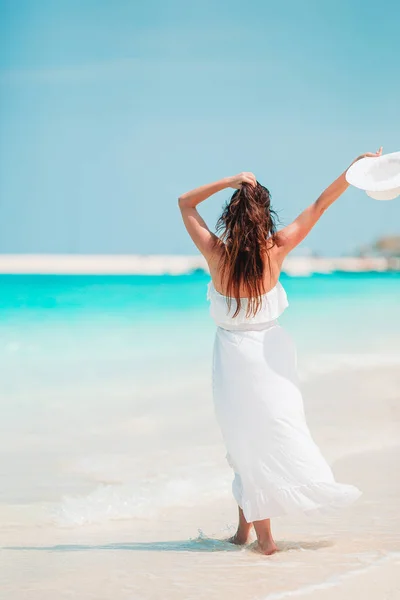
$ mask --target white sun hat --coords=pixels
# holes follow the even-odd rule
[[[400,195],[400,152],[396,152],[376,157],[365,157],[355,162],[346,172],[346,180],[352,185],[367,192],[367,195],[377,200],[391,200]]]

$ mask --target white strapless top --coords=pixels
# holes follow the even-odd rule
[[[266,293],[262,295],[262,305],[255,316],[246,317],[245,315],[248,299],[242,297],[240,311],[236,317],[232,316],[236,309],[237,305],[236,300],[232,297],[230,313],[228,310],[227,297],[219,293],[215,288],[212,281],[208,282],[207,291],[207,298],[210,302],[210,313],[217,326],[231,330],[239,330],[262,329],[268,326],[268,324],[278,318],[289,304],[285,290],[279,280],[273,288]]]

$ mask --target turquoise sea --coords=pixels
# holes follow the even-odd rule
[[[210,363],[214,324],[208,312],[206,291],[209,275],[200,271],[188,275],[82,276],[45,275],[37,276],[1,276],[0,283],[2,292],[0,300],[0,358],[3,368],[2,387],[7,389],[26,388],[31,381],[40,386],[63,385],[66,379],[84,380],[101,385],[101,381],[127,377],[137,385],[144,385],[155,378],[172,384],[195,364],[205,369]],[[357,362],[366,354],[375,356],[378,361],[397,353],[400,330],[400,273],[374,273],[360,274],[336,273],[328,275],[315,274],[307,277],[280,276],[287,293],[290,305],[279,321],[295,338],[300,358],[309,354],[322,356],[347,355]]]
[[[174,360],[208,359],[205,352],[215,327],[209,316],[205,290],[210,276],[200,271],[192,274],[155,276],[148,275],[118,276],[9,275],[0,277],[1,290],[0,305],[1,360],[8,368],[21,368],[29,361],[50,361],[54,364],[84,361],[111,361],[115,366],[129,360],[131,369],[148,369],[149,361],[163,359],[166,365]],[[281,280],[288,294],[289,307],[279,321],[293,333],[300,351],[324,352],[385,353],[396,352],[399,331],[400,273],[336,273],[327,275],[315,274],[308,277],[292,277],[282,274]]]

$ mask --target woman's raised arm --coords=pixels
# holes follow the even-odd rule
[[[204,220],[198,212],[196,206],[214,194],[226,188],[239,188],[244,181],[256,186],[256,178],[252,173],[244,172],[236,176],[228,177],[212,183],[201,186],[183,194],[178,199],[178,203],[181,213],[183,221],[188,232],[199,251],[204,255],[207,261],[210,259],[216,244],[219,240],[218,236],[211,232]]]
[[[317,200],[307,207],[292,223],[280,230],[275,235],[275,240],[277,245],[285,256],[290,251],[295,247],[306,237],[328,207],[343,194],[349,186],[345,176],[347,171],[347,168],[333,183],[324,190]],[[382,155],[382,147],[375,153],[365,153],[356,158],[351,164],[365,157],[377,157]]]

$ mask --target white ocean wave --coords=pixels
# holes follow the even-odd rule
[[[120,520],[136,518],[147,519],[153,519],[165,508],[190,507],[214,501],[229,494],[231,477],[229,472],[211,476],[205,472],[188,477],[177,477],[172,479],[160,478],[134,483],[118,485],[99,485],[90,494],[83,496],[70,496],[64,497],[60,504],[49,510],[48,516],[53,523],[61,527],[78,526],[114,520]]]

